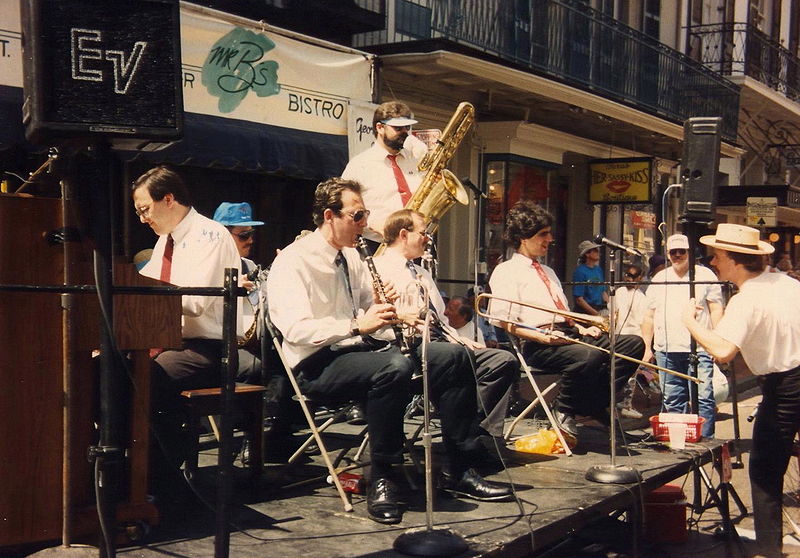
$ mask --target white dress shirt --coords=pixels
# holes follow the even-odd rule
[[[187,287],[223,287],[226,268],[240,269],[240,258],[235,244],[229,232],[223,225],[200,214],[193,207],[171,233],[174,243],[170,281],[173,285]],[[182,337],[189,338],[222,339],[223,310],[224,306],[223,297],[193,296],[182,296]],[[160,280],[163,256],[168,235],[161,235],[154,247],[152,257],[139,273],[145,276]],[[237,331],[242,332],[242,307],[240,299],[237,315]]]
[[[655,274],[647,291],[646,296],[649,309],[655,309],[653,320],[653,328],[654,334],[653,351],[678,352],[690,352],[690,335],[682,321],[682,312],[689,299],[689,272],[680,278],[671,266]],[[711,323],[708,302],[723,304],[721,289],[719,285],[705,284],[696,284],[695,289],[695,296],[698,306],[702,306],[703,310],[697,317],[699,323],[707,328],[711,328]],[[714,272],[703,266],[695,266],[695,281],[718,281]],[[674,284],[655,284],[666,281]]]
[[[348,296],[343,274],[335,262],[338,252],[318,230],[297,240],[281,251],[273,262],[267,281],[267,295],[270,318],[283,336],[282,347],[289,366],[294,367],[302,360],[322,348],[328,346],[336,347],[353,340],[361,340],[350,336],[355,303],[357,313],[361,314],[374,303],[372,283],[367,269],[355,248],[343,248],[342,253],[347,261],[353,297]]]
[[[786,275],[766,272],[743,283],[736,294],[731,298],[714,332],[738,347],[746,363],[752,372],[757,375],[787,371],[800,366],[800,282]]]
[[[550,291],[532,264],[532,259],[515,252],[510,259],[496,266],[490,278],[490,286],[492,294],[497,297],[513,301],[529,303],[545,308],[556,310],[557,307],[553,297],[559,298],[566,309],[569,305],[560,282],[554,271],[546,265],[541,266],[550,282]],[[511,304],[492,299],[489,309],[489,314],[498,320],[520,322],[526,325],[548,327],[552,322],[559,323],[566,321],[564,317],[542,310],[535,309],[517,304]]]
[[[363,231],[364,238],[382,243],[382,231],[384,222],[391,213],[403,208],[392,165],[388,158],[389,152],[376,142],[369,148],[351,159],[342,173],[343,178],[359,182],[362,187],[361,195],[366,208],[371,212],[368,223],[368,228]],[[424,175],[417,170],[418,161],[408,148],[403,148],[398,154],[396,160],[405,177],[410,191],[415,192],[421,182]]]

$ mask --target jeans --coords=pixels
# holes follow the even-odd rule
[[[800,425],[800,367],[786,372],[769,374],[763,377],[762,389],[763,397],[758,409],[753,430],[753,439],[749,465],[755,532],[758,548],[763,554],[774,555],[781,549],[782,533],[782,520],[783,479],[792,454],[793,441]]]
[[[714,398],[714,394],[712,378],[713,374],[713,364],[710,355],[704,351],[697,350],[698,359],[697,374],[701,382],[698,386],[698,415],[705,419],[701,433],[704,438],[713,438],[715,433],[715,420],[716,402]],[[662,403],[663,412],[682,413],[690,413],[689,381],[664,372],[660,372],[659,381],[663,396]],[[656,351],[655,356],[658,366],[686,374],[690,372],[690,352],[670,352]]]

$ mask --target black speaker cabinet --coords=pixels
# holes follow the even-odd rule
[[[714,220],[716,204],[720,155],[720,131],[722,119],[718,117],[693,117],[684,122],[684,146],[682,168],[683,187],[680,208],[680,220],[686,222],[710,223]]]
[[[168,141],[179,139],[183,129],[183,101],[181,85],[180,26],[178,0],[22,0],[24,91],[23,119],[28,139],[35,143],[51,143],[60,139],[82,137],[108,137],[114,143],[125,143],[124,139]]]

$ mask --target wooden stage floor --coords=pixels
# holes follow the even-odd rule
[[[603,484],[585,480],[585,473],[591,466],[611,464],[607,431],[592,422],[580,426],[580,441],[573,456],[544,456],[502,451],[508,468],[488,477],[499,482],[512,482],[516,490],[517,501],[498,503],[483,503],[436,494],[433,518],[434,526],[447,526],[465,539],[470,548],[462,556],[531,557],[572,534],[586,529],[607,529],[609,515],[615,517],[627,509],[626,519],[636,518],[631,510],[639,510],[644,494],[666,483],[681,478],[697,466],[710,463],[720,451],[720,442],[687,444],[685,450],[673,452],[658,442],[632,441],[625,447],[618,444],[616,465],[633,467],[641,473],[641,483],[625,485]],[[311,558],[405,556],[392,550],[395,539],[408,529],[426,527],[424,479],[418,476],[418,490],[406,492],[407,508],[402,524],[386,527],[368,519],[364,495],[352,494],[353,512],[344,512],[336,492],[324,479],[287,490],[281,485],[325,474],[318,455],[310,462],[287,470],[279,464],[270,465],[258,480],[248,480],[245,470],[237,468],[231,518],[230,557],[289,557],[296,553]],[[201,558],[214,556],[216,451],[210,444],[203,452],[195,486],[206,502],[195,499],[165,508],[162,520],[141,543],[117,548],[120,557],[182,557]],[[646,421],[624,421],[630,434],[644,436]],[[357,428],[342,424],[338,431],[341,442],[353,437]],[[524,420],[514,434],[532,432],[536,423]],[[709,465],[704,466],[712,478],[717,478]]]

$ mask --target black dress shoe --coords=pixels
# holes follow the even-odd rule
[[[553,415],[562,430],[576,437],[578,436],[578,430],[574,415],[564,413],[558,410],[554,410]]]
[[[366,415],[363,408],[360,404],[353,404],[348,410],[346,414],[346,423],[353,425],[367,425]]]
[[[503,501],[511,499],[513,490],[509,487],[487,481],[477,473],[474,469],[470,468],[463,472],[460,477],[453,476],[445,472],[442,473],[440,484],[441,489],[453,495],[465,497],[481,501]]]
[[[392,481],[387,478],[378,478],[370,483],[367,495],[367,510],[371,520],[384,524],[394,524],[399,523],[402,519],[402,514],[397,499],[397,488]]]

